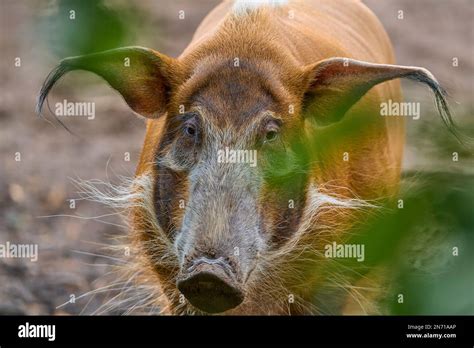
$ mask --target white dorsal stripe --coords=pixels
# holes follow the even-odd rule
[[[266,6],[275,7],[286,5],[288,2],[288,0],[235,0],[233,6],[233,12],[239,14],[243,14],[249,11],[254,10],[258,8]]]

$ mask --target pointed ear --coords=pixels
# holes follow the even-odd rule
[[[165,112],[170,90],[173,86],[173,80],[177,73],[177,63],[174,59],[147,48],[137,47],[125,47],[92,54],[75,57],[66,58],[49,74],[44,83],[38,96],[37,111],[40,115],[45,100],[52,87],[65,73],[75,70],[83,70],[92,72],[100,76],[109,83],[112,88],[116,89],[135,112],[145,117],[156,118]]]
[[[416,67],[370,63],[347,58],[338,58],[327,59],[305,67],[306,84],[305,107],[307,115],[314,115],[317,123],[321,125],[328,125],[340,121],[351,107],[373,87],[380,83],[397,78],[406,78],[426,84],[434,93],[438,110],[444,122],[450,131],[459,139],[461,135],[457,132],[451,116],[445,96],[446,94],[432,74],[426,68]]]

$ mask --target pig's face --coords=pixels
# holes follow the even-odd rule
[[[452,121],[442,89],[430,73],[422,68],[370,63],[344,58],[330,58],[304,66],[299,66],[288,52],[268,46],[266,51],[248,45],[247,38],[242,36],[240,44],[223,45],[220,39],[180,59],[174,59],[147,48],[129,47],[65,59],[48,76],[41,90],[38,101],[39,114],[52,86],[69,70],[86,70],[98,74],[120,93],[134,112],[150,119],[132,194],[125,196],[130,206],[132,244],[137,258],[133,265],[142,276],[139,281],[165,293],[171,313],[221,313],[264,314],[319,313],[318,307],[329,304],[336,313],[344,298],[330,284],[345,278],[341,270],[325,272],[322,265],[331,262],[322,256],[323,245],[346,234],[354,218],[353,210],[364,205],[350,189],[355,188],[364,194],[363,198],[383,195],[396,185],[398,175],[384,175],[385,170],[398,171],[382,165],[370,139],[383,139],[389,135],[377,128],[383,121],[373,112],[375,104],[338,128],[330,126],[344,119],[346,112],[376,84],[399,77],[406,77],[427,84],[434,93],[442,118],[453,133],[459,136]],[[351,163],[343,163],[339,156],[348,147],[351,151]],[[367,153],[373,155],[376,172],[367,166]],[[347,140],[352,135],[344,126],[361,135]],[[369,137],[364,136],[363,129],[368,129]]]
[[[237,69],[229,61],[219,66],[200,66],[196,74],[185,83],[174,98],[174,105],[178,108],[169,112],[162,140],[156,153],[155,207],[159,225],[163,228],[175,247],[179,265],[175,285],[191,304],[199,310],[210,313],[223,312],[238,306],[245,301],[253,277],[258,277],[259,263],[267,251],[276,248],[293,234],[299,224],[304,201],[306,177],[304,160],[294,136],[295,129],[301,129],[303,123],[294,111],[296,104],[291,104],[288,94],[278,82],[254,71],[256,67],[248,66],[243,61]]]

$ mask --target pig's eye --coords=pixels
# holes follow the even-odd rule
[[[183,134],[188,138],[196,140],[198,135],[198,128],[197,123],[195,118],[190,118],[192,119],[189,119],[185,122],[184,123],[182,127]]]
[[[265,137],[265,141],[268,142],[275,141],[278,136],[278,132],[274,130],[269,130],[271,131],[267,131]]]
[[[274,141],[278,139],[279,135],[280,129],[279,125],[275,122],[272,121],[267,124],[265,128],[264,139],[264,143],[269,143]]]
[[[184,126],[184,133],[189,137],[195,137],[196,133],[196,129],[194,125],[189,124]]]

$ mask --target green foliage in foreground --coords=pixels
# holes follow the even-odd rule
[[[402,201],[394,201],[374,215],[351,242],[365,245],[365,266],[387,265],[389,270],[388,275],[397,279],[387,302],[392,314],[474,314],[474,178],[470,175],[449,173],[406,174],[401,189],[407,191],[399,197]]]

